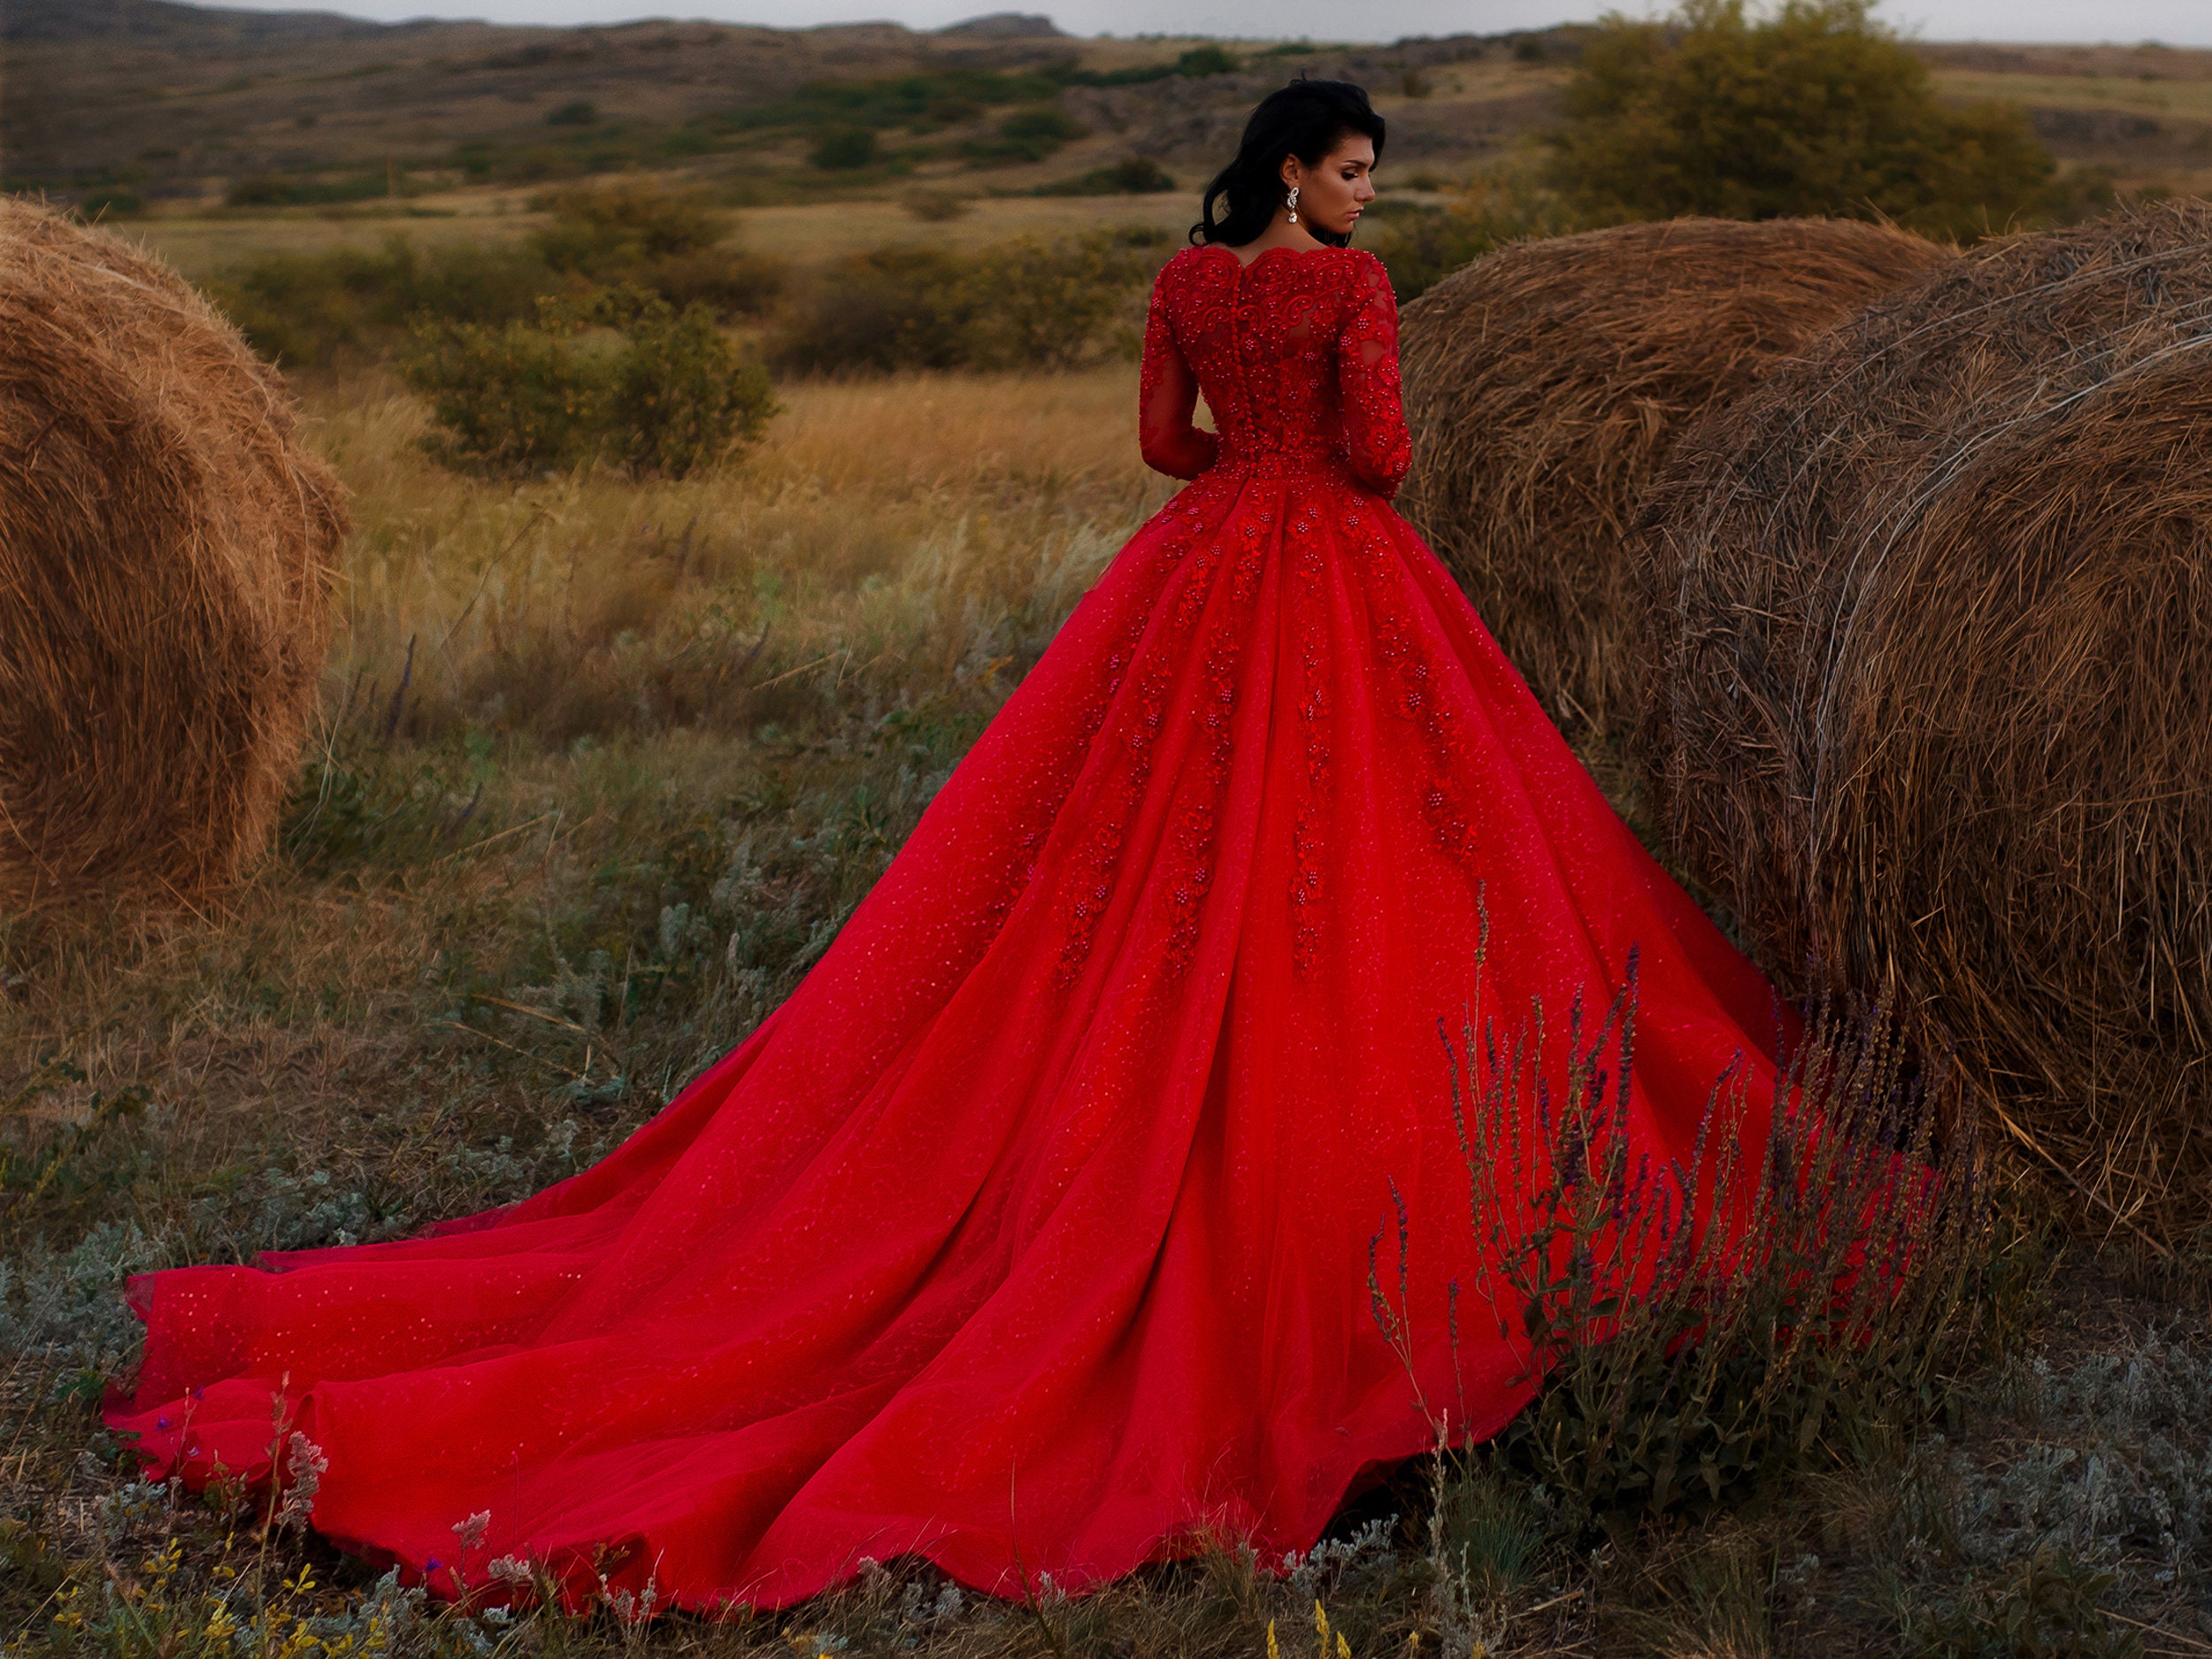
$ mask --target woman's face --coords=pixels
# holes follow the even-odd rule
[[[1314,230],[1348,235],[1362,211],[1377,195],[1371,177],[1376,162],[1372,142],[1363,134],[1347,134],[1316,166],[1307,167],[1294,155],[1286,157],[1281,170],[1286,190],[1294,186],[1299,189],[1298,213]]]

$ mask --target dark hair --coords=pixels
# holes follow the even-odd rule
[[[1306,166],[1316,166],[1348,134],[1363,134],[1371,140],[1379,160],[1384,146],[1386,126],[1362,88],[1351,82],[1301,78],[1270,95],[1258,104],[1247,121],[1236,157],[1212,179],[1202,201],[1202,219],[1190,229],[1191,242],[1244,244],[1265,232],[1281,199],[1280,163],[1293,154]],[[1349,236],[1310,227],[1316,239],[1340,246],[1348,243]],[[1215,218],[1215,203],[1226,198],[1222,218]]]

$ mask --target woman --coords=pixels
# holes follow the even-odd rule
[[[1190,483],[1131,540],[929,809],[902,854],[789,1002],[601,1164],[511,1209],[447,1224],[423,1239],[151,1275],[132,1287],[150,1337],[135,1394],[110,1411],[158,1474],[266,1473],[273,1409],[327,1457],[311,1511],[318,1527],[450,1591],[504,1582],[526,1560],[585,1594],[601,1580],[684,1606],[784,1605],[840,1581],[866,1560],[921,1554],[970,1586],[1015,1594],[1042,1573],[1072,1589],[1224,1535],[1275,1552],[1310,1548],[1348,1490],[1435,1437],[1494,1432],[1533,1392],[1526,1364],[1490,1319],[1455,1317],[1484,1267],[1437,1030],[1465,1010],[1487,917],[1486,999],[1499,1009],[1610,997],[1632,952],[1641,962],[1632,1135],[1655,1157],[1686,1156],[1717,1076],[1756,1056],[1770,993],[1624,829],[1421,540],[1386,504],[1410,453],[1399,408],[1394,296],[1379,261],[1345,244],[1368,201],[1385,126],[1353,86],[1299,81],[1266,99],[1152,296],[1141,377],[1142,452]],[[1368,1249],[1379,1221],[1403,1214],[1404,1270],[1371,1304]],[[1202,390],[1218,431],[1190,423]]]

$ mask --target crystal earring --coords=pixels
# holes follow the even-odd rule
[[[1297,211],[1300,194],[1299,187],[1294,186],[1289,188],[1286,204],[1288,222],[1298,223],[1298,214]]]

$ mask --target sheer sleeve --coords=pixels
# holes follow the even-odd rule
[[[1380,260],[1367,253],[1357,260],[1338,341],[1338,373],[1348,461],[1356,477],[1384,495],[1393,495],[1410,466],[1411,447],[1402,409],[1396,303],[1386,269]]]
[[[1174,478],[1194,479],[1214,465],[1219,445],[1216,434],[1195,428],[1191,419],[1199,393],[1195,375],[1174,338],[1168,315],[1169,272],[1164,270],[1151,294],[1142,356],[1140,399],[1140,441],[1141,456],[1148,466]]]

